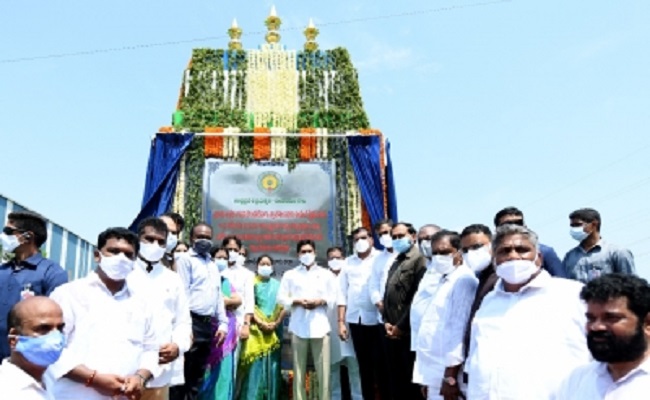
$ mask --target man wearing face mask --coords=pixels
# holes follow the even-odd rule
[[[47,226],[45,220],[35,214],[28,212],[16,212],[8,214],[8,219],[0,236],[0,244],[4,253],[13,253],[14,258],[8,262],[0,265],[0,292],[3,300],[0,304],[0,337],[7,337],[7,316],[12,306],[21,300],[31,296],[42,295],[48,295],[57,287],[67,282],[68,278],[67,274],[59,264],[41,256],[39,249],[47,239]],[[0,362],[10,354],[8,343],[0,339]]]
[[[143,220],[138,227],[138,236],[140,243],[140,248],[134,270],[127,278],[127,284],[135,292],[147,297],[155,313],[154,318],[155,330],[158,336],[159,350],[159,364],[160,368],[156,378],[149,382],[141,400],[168,400],[169,386],[180,385],[184,383],[184,362],[183,354],[189,350],[191,344],[192,326],[187,298],[180,277],[162,264],[166,248],[168,231],[167,225],[159,218],[150,217]]]
[[[212,239],[213,233],[212,227],[205,222],[201,222],[192,227],[190,238],[192,248],[176,260],[177,272],[182,281],[184,290],[188,299],[192,322],[193,342],[189,351],[185,353],[184,374],[185,384],[170,387],[170,400],[184,400],[197,399],[199,391],[202,385],[205,372],[206,359],[209,355],[213,335],[216,339],[217,344],[223,342],[228,329],[228,323],[223,296],[221,289],[221,275],[210,254],[210,250],[213,245]],[[212,317],[216,317],[219,322],[217,331],[213,333],[212,324]]]
[[[542,268],[548,271],[552,276],[561,277],[567,277],[565,270],[562,266],[562,263],[554,249],[550,246],[540,243],[540,252],[542,256]],[[505,224],[513,224],[522,226],[526,226],[524,219],[524,215],[522,211],[515,207],[506,207],[497,213],[494,218],[495,228]]]
[[[293,356],[294,379],[293,384],[293,398],[297,400],[306,400],[305,381],[308,351],[312,353],[320,390],[318,394],[318,399],[330,399],[330,324],[327,312],[334,307],[338,291],[334,277],[332,273],[316,264],[316,246],[313,240],[303,239],[297,243],[296,249],[300,261],[300,265],[285,272],[282,277],[277,299],[291,314],[289,329],[292,335],[291,341]]]
[[[426,260],[414,244],[415,231],[411,224],[399,222],[392,229],[393,249],[398,255],[389,269],[383,303],[383,317],[385,332],[384,346],[385,345],[389,377],[390,392],[388,398],[398,400],[403,398],[418,399],[422,397],[419,386],[412,383],[412,375],[415,356],[410,347],[410,314],[412,301],[419,284],[426,270]]]
[[[465,331],[464,342],[464,357],[467,357],[469,349],[471,322],[476,312],[479,308],[485,296],[493,290],[498,278],[494,267],[492,264],[492,251],[491,246],[492,234],[488,226],[480,224],[475,224],[465,227],[461,233],[461,248],[463,255],[463,262],[467,266],[475,273],[478,279],[478,285],[472,303]]]
[[[165,265],[169,268],[174,269],[174,251],[179,241],[180,236],[184,228],[185,224],[184,218],[180,214],[173,212],[168,212],[159,217],[167,225],[169,233],[167,237],[165,256],[163,259]]]
[[[413,371],[413,382],[423,386],[423,392],[429,400],[455,400],[461,397],[459,376],[464,358],[464,354],[462,345],[466,324],[478,282],[472,270],[464,264],[461,254],[461,239],[457,232],[442,230],[433,235],[431,242],[431,261],[414,297],[411,309],[412,350],[416,351],[416,359]]]
[[[48,366],[57,361],[65,345],[65,338],[62,333],[63,325],[62,310],[55,302],[44,296],[34,296],[13,305],[9,315],[9,338],[8,342],[11,349],[11,356],[0,367],[0,389],[3,399],[38,400],[52,400],[43,384],[43,375]]]
[[[602,239],[600,234],[601,226],[601,217],[597,210],[587,208],[574,211],[569,215],[570,223],[570,235],[580,244],[564,255],[563,266],[569,278],[583,282],[587,282],[604,274],[611,273],[635,274],[635,268],[633,255],[629,250],[620,248]]]
[[[242,297],[242,305],[236,309],[235,313],[237,318],[240,340],[248,339],[251,320],[255,309],[254,288],[254,284],[255,274],[244,266],[245,260],[245,256],[241,254],[243,248],[241,240],[236,236],[228,236],[222,240],[222,246],[228,251],[228,268],[223,271],[223,276],[227,278],[235,289]],[[239,353],[237,351],[236,359]]]
[[[370,297],[377,310],[378,320],[380,324],[384,324],[381,315],[383,308],[383,300],[388,272],[397,254],[393,249],[391,231],[394,223],[389,219],[385,219],[375,224],[374,229],[375,233],[378,238],[383,249],[375,258],[369,284]],[[382,330],[379,337],[383,337],[386,333]]]
[[[364,399],[375,399],[375,389],[378,385],[376,370],[377,360],[377,350],[382,346],[377,331],[381,326],[377,320],[376,309],[371,300],[369,288],[369,282],[372,272],[374,259],[377,253],[373,246],[372,236],[368,229],[360,227],[352,231],[352,238],[355,254],[346,258],[346,265],[339,276],[340,289],[338,303],[338,334],[341,340],[345,341],[349,340],[347,327],[349,326],[352,341],[360,369],[362,389]]]
[[[546,400],[551,397],[561,382],[573,369],[588,362],[590,357],[587,348],[584,334],[585,318],[585,305],[578,299],[582,284],[562,278],[555,278],[542,268],[537,235],[525,227],[509,224],[498,227],[492,243],[496,273],[500,277],[493,291],[485,297],[472,322],[469,356],[465,367],[469,381],[467,398],[474,400],[506,399]]]
[[[586,284],[581,293],[581,298],[587,302],[587,344],[595,361],[574,371],[561,386],[553,400],[645,399],[650,392],[650,348],[647,344],[650,340],[650,286],[646,280],[633,276],[614,273],[597,278]]]
[[[441,229],[438,225],[432,224],[427,224],[419,228],[417,236],[418,246],[420,251],[425,258],[429,261],[431,260],[431,239],[435,233],[439,232]]]
[[[158,370],[159,347],[150,300],[127,285],[126,278],[133,270],[135,260],[139,251],[139,241],[135,234],[124,228],[109,228],[98,236],[95,257],[98,267],[86,277],[73,281],[54,290],[50,297],[63,309],[64,331],[68,342],[58,361],[49,367],[46,374],[55,382],[51,389],[54,398],[58,400],[108,400],[116,396],[122,396],[128,399],[139,399],[146,384]]]
[[[350,399],[355,400],[362,400],[361,381],[359,370],[359,366],[353,345],[351,340],[342,340],[337,333],[340,325],[339,320],[338,299],[337,306],[328,312],[332,334],[330,336],[330,355],[331,371],[330,375],[331,387],[331,399],[334,400]],[[340,289],[340,278],[343,267],[346,266],[346,260],[343,254],[343,249],[339,247],[332,247],[327,250],[328,267],[336,277],[337,283],[337,289]]]

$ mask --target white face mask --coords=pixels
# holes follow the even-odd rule
[[[245,265],[246,257],[240,254],[238,254],[238,256],[235,262],[236,265],[239,266],[243,266]]]
[[[228,261],[231,262],[237,262],[239,255],[240,255],[238,251],[234,250],[230,250],[229,252],[228,250]]]
[[[140,242],[140,256],[145,260],[149,262],[154,263],[159,262],[165,254],[166,248],[160,246],[154,243],[148,243]]]
[[[301,255],[300,258],[299,257],[301,263],[306,266],[310,266],[314,263],[315,259],[315,255],[312,251],[311,253],[306,253]]]
[[[521,284],[529,280],[534,273],[538,271],[539,267],[535,264],[535,260],[517,259],[519,260],[512,260],[503,262],[496,267],[496,274],[505,281],[511,284]]]
[[[421,252],[424,257],[429,258],[432,256],[431,247],[431,241],[427,240],[423,240],[419,245],[420,252]]]
[[[484,245],[477,249],[473,250],[469,250],[467,253],[463,254],[464,263],[471,269],[476,273],[478,273],[484,270],[491,264],[492,256],[489,245]]]
[[[448,274],[455,270],[453,255],[433,255],[431,261],[431,267],[437,272],[443,275]]]
[[[119,255],[106,256],[100,253],[100,262],[99,266],[110,279],[116,281],[124,280],[133,269],[134,261],[126,257],[123,252],[118,254]]]
[[[273,272],[273,267],[269,265],[261,265],[259,266],[258,267],[258,274],[263,277],[267,278],[271,276]]]
[[[328,261],[328,265],[331,270],[336,272],[341,270],[344,264],[345,264],[345,260],[337,259],[333,259]]]
[[[366,252],[370,247],[370,243],[368,239],[359,239],[355,244],[355,250],[358,254],[362,254]]]
[[[4,233],[0,233],[0,243],[2,246],[3,251],[6,252],[10,253],[14,251],[20,244],[18,237],[15,235],[7,235],[7,234],[3,232]]]
[[[167,237],[166,249],[166,252],[170,253],[174,250],[178,243],[178,238],[176,234],[169,233]]]
[[[383,234],[379,239],[381,245],[388,249],[388,248],[392,248],[393,244],[392,243],[392,237],[388,234]]]
[[[220,258],[215,260],[215,263],[219,271],[219,272],[223,272],[228,266],[228,261]]]

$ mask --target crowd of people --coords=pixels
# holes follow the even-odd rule
[[[10,213],[0,236],[0,245],[12,255],[0,268],[0,399],[275,400],[281,398],[283,330],[290,333],[293,376],[292,399],[302,400],[309,398],[365,400],[439,399],[444,400],[550,400],[643,399],[650,393],[650,284],[636,275],[632,253],[601,239],[601,215],[594,209],[579,209],[569,214],[570,234],[578,244],[561,259],[528,228],[521,211],[511,206],[496,213],[493,228],[477,223],[456,232],[428,223],[418,230],[409,223],[384,220],[371,227],[360,227],[351,232],[351,255],[341,247],[330,247],[326,252],[327,265],[317,265],[317,243],[305,238],[294,245],[299,265],[279,275],[271,255],[260,255],[249,270],[247,249],[237,236],[228,236],[216,244],[212,227],[204,222],[191,227],[188,243],[178,240],[185,224],[182,216],[172,213],[142,220],[135,233],[123,228],[109,228],[98,235],[95,257],[97,268],[85,277],[69,282],[62,267],[41,255],[40,247],[47,239],[46,223],[40,216],[27,212]],[[310,355],[317,384],[307,385]]]

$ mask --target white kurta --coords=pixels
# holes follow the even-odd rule
[[[351,336],[346,341],[342,341],[339,336],[338,310],[338,304],[330,310],[327,310],[331,328],[330,341],[330,361],[332,365],[340,362],[347,357],[356,357]],[[337,290],[339,290],[341,278],[341,273],[337,276],[335,276]],[[348,334],[349,332],[349,326],[348,328]]]
[[[153,323],[153,314],[148,300],[132,292],[127,285],[118,293],[112,294],[94,271],[87,276],[63,285],[54,290],[50,297],[62,307],[65,325],[64,332],[67,337],[68,343],[59,360],[48,368],[47,373],[55,382],[51,392],[57,400],[109,400],[112,396],[105,396],[92,389],[63,376],[80,364],[103,373],[125,376],[133,375],[140,369],[149,370],[155,376],[159,374],[158,365],[158,345]]]
[[[552,399],[555,400],[633,400],[650,398],[650,357],[643,363],[615,382],[613,380],[607,368],[607,364],[595,361],[585,366],[576,369],[560,387],[557,393]]]
[[[496,288],[485,297],[472,322],[470,349],[466,369],[469,376],[468,400],[488,400],[492,399],[509,400],[548,400],[567,376],[577,367],[588,363],[591,357],[586,344],[585,328],[586,320],[585,314],[586,306],[580,299],[581,283],[551,276],[544,269],[532,281],[515,293],[504,292],[502,280],[497,281]]]
[[[473,272],[465,265],[461,265],[452,272],[444,276],[438,275],[437,283],[430,287],[421,289],[432,292],[427,300],[420,302],[419,308],[424,310],[419,328],[414,334],[416,357],[413,374],[413,382],[429,387],[430,394],[435,396],[439,393],[446,368],[462,364],[464,360],[464,355],[463,341],[467,322],[478,284],[478,280]]]
[[[7,357],[0,366],[0,398],[4,399],[29,400],[54,400],[54,398],[46,391],[44,387],[31,376],[18,367],[11,363]]]
[[[386,249],[376,256],[373,262],[372,270],[369,282],[370,299],[373,304],[377,304],[378,302],[383,301],[386,285],[388,272],[397,255],[397,252],[389,252]],[[377,318],[379,323],[383,323],[381,312],[377,311]]]
[[[159,366],[160,370],[159,374],[146,385],[151,388],[156,388],[171,385],[184,384],[184,353],[188,351],[191,345],[192,323],[187,298],[180,277],[172,271],[166,268],[160,263],[155,264],[150,272],[146,273],[146,265],[139,259],[134,270],[127,278],[128,286],[137,294],[141,294],[150,300],[149,303],[155,313],[154,318],[155,331],[158,337],[158,346],[170,343],[176,344],[179,349],[179,357],[171,363],[164,364]]]
[[[301,339],[322,338],[331,331],[328,311],[335,307],[337,295],[336,282],[332,273],[326,269],[315,265],[308,269],[301,265],[285,272],[282,277],[278,294],[278,302],[291,312],[289,326],[289,331]],[[311,300],[322,299],[327,302],[327,307],[320,306],[310,310],[297,306],[293,306],[293,301],[297,299],[304,299]]]
[[[370,279],[373,269],[376,252],[373,250],[369,256],[364,259],[360,258],[356,255],[351,256],[346,259],[346,263],[339,274],[338,279],[340,288],[338,301],[338,305],[342,305],[346,306],[345,320],[349,323],[367,325],[378,325],[376,305],[371,301],[370,290]]]
[[[242,297],[242,303],[235,311],[239,329],[243,324],[245,314],[253,314],[255,309],[254,282],[255,274],[243,266],[233,265],[222,272],[222,276],[228,279],[228,280],[235,290]]]

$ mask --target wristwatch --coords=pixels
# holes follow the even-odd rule
[[[456,386],[457,384],[457,380],[453,377],[449,376],[444,378],[443,381],[444,382],[450,386]]]

